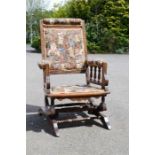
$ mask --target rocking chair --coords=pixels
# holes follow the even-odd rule
[[[88,61],[87,56],[86,37],[85,30],[84,21],[80,19],[64,18],[54,19],[46,18],[40,21],[41,45],[42,57],[42,61],[38,64],[41,70],[43,68],[44,89],[45,95],[45,109],[39,109],[39,114],[47,116],[53,127],[55,136],[59,136],[58,127],[58,123],[77,121],[84,121],[92,119],[100,119],[106,129],[111,129],[108,117],[103,114],[103,111],[106,111],[107,109],[105,102],[105,96],[110,93],[106,88],[108,81],[105,77],[107,70],[107,63],[100,61]],[[60,86],[52,87],[50,81],[50,75],[55,74],[68,74],[71,73],[84,73],[86,76],[86,85],[72,85]],[[71,113],[74,112],[88,112],[88,117],[64,119],[59,119],[59,114],[63,112]],[[84,103],[79,102],[75,103],[55,104],[56,99],[60,100],[64,99],[77,100],[84,100]],[[94,104],[94,98],[98,98],[100,97],[101,101],[99,105]]]

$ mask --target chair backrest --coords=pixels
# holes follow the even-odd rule
[[[66,18],[61,18],[55,19],[57,18],[46,18],[41,20],[40,24],[41,36],[41,43],[42,59],[49,62],[50,65],[50,69],[52,73],[66,73],[85,72],[85,63],[87,59],[86,35],[85,32],[84,21],[80,19]]]

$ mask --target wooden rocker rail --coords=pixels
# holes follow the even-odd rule
[[[105,110],[103,108],[102,110],[98,107],[100,106],[95,106],[90,103],[71,103],[69,104],[64,104],[54,105],[53,107],[49,107],[45,110],[40,109],[39,114],[47,117],[51,125],[52,125],[55,136],[59,137],[60,136],[58,126],[59,123],[68,123],[73,122],[84,121],[96,119],[100,119],[103,124],[103,125],[105,128],[110,130],[111,128],[108,117],[107,117],[100,112]],[[86,111],[89,113],[87,114],[92,114],[96,116],[90,116],[88,115],[84,117],[80,118],[62,119],[58,119],[59,113],[66,113],[71,112],[73,113],[81,112]]]

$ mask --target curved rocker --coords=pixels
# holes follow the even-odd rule
[[[111,130],[111,126],[109,120],[110,119],[106,116],[100,113],[99,114],[99,115],[104,127],[109,130]]]
[[[60,136],[57,122],[55,121],[57,120],[52,120],[49,122],[51,122],[54,133],[55,136],[58,137]]]

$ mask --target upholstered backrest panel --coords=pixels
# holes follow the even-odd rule
[[[84,68],[85,63],[86,59],[86,55],[85,34],[83,29],[82,20],[78,19],[48,19],[44,19],[42,22],[41,30],[42,34],[41,36],[42,46],[43,59],[47,60],[49,62],[51,69],[56,70],[64,71],[69,70],[78,70]]]

